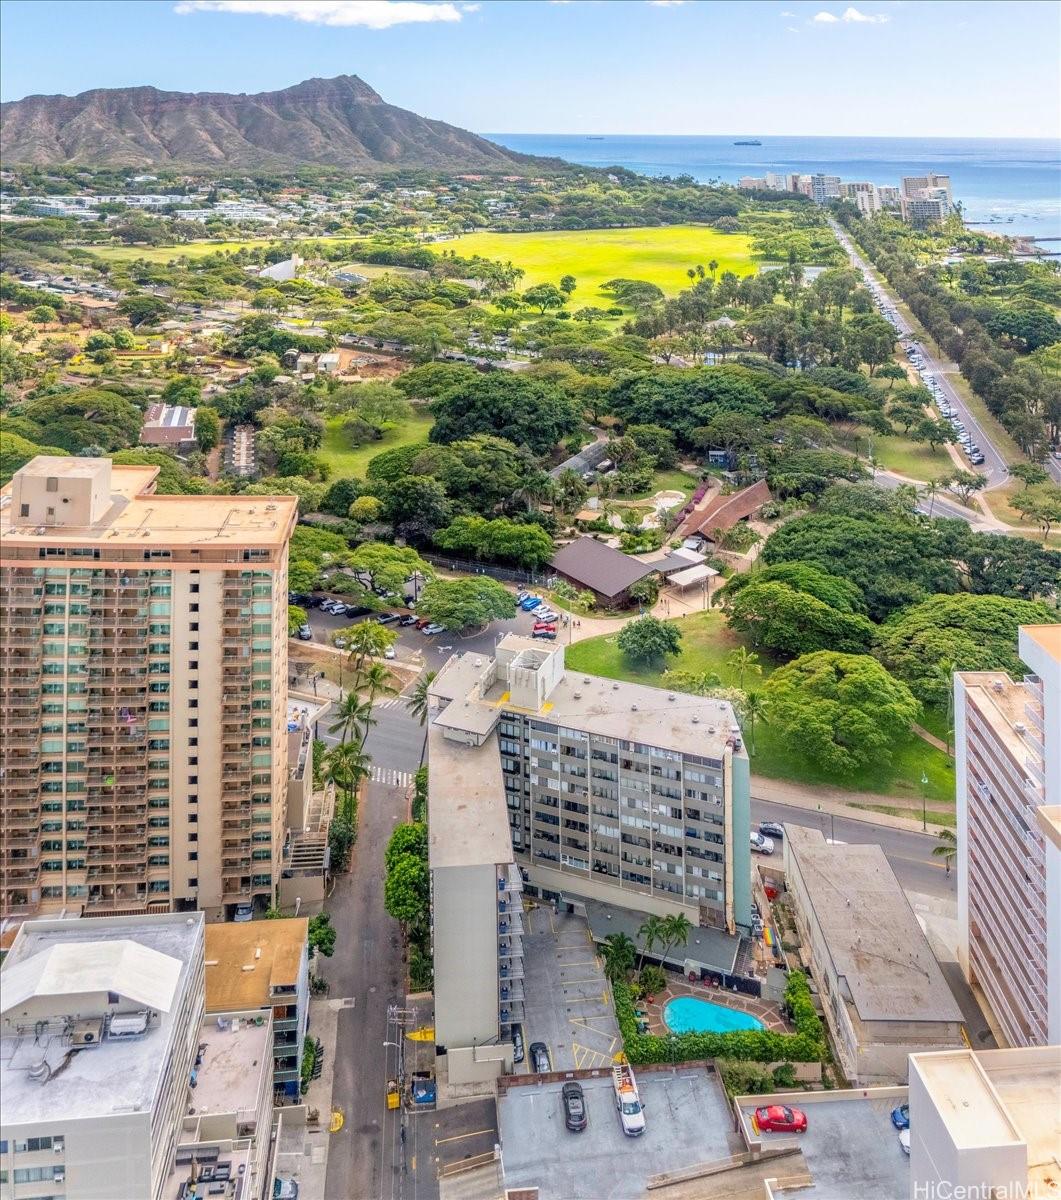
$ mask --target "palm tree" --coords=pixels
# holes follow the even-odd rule
[[[428,692],[431,684],[438,673],[434,671],[429,671],[419,676],[406,702],[407,709],[418,721],[421,727],[425,729],[420,758],[420,766],[422,766],[426,750],[427,736],[426,725],[430,707]]]
[[[742,691],[745,673],[750,673],[756,675],[761,675],[762,671],[758,655],[742,646],[732,651],[727,657],[727,663],[738,675],[738,686]]]
[[[638,930],[638,935],[642,940],[643,948],[638,965],[638,972],[643,968],[645,955],[662,942],[665,934],[665,919],[657,915],[648,915]]]
[[[671,948],[679,944],[685,944],[692,931],[693,927],[688,917],[683,913],[669,915],[663,919],[664,936],[665,940],[663,952],[664,959]]]
[[[695,282],[697,277],[697,273],[695,268],[689,268],[686,273],[690,280]]]
[[[632,940],[624,933],[609,934],[603,941],[601,953],[604,960],[605,975],[614,984],[624,979],[633,966],[636,958],[636,947]]]
[[[344,741],[329,751],[326,763],[326,778],[344,793],[343,814],[352,822],[354,813],[354,798],[361,779],[369,773],[371,759],[363,751],[360,745]]]
[[[751,691],[746,694],[743,706],[743,713],[749,728],[749,739],[751,751],[755,754],[755,728],[757,720],[767,725],[769,704],[761,691]]]
[[[363,744],[369,730],[376,722],[372,717],[372,704],[362,700],[356,692],[352,691],[346,694],[337,706],[335,714],[336,719],[329,727],[329,732],[339,735],[343,746],[353,738],[359,747]]]
[[[713,280],[718,269],[719,263],[715,260],[710,260],[708,264],[708,269],[711,274]]]
[[[942,479],[937,478],[931,480],[922,487],[922,494],[929,498],[929,510],[927,515],[931,518],[933,513],[935,498],[944,488]]]
[[[957,842],[955,830],[943,826],[939,832],[940,842],[932,851],[933,855],[943,860],[946,868],[946,873],[949,875],[957,850]]]
[[[371,709],[378,695],[396,695],[397,689],[393,686],[391,674],[385,664],[381,662],[374,662],[365,669],[361,678],[361,686],[367,687],[368,691],[367,703]]]

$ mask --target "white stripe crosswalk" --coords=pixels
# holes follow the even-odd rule
[[[406,706],[408,699],[405,695],[396,695],[383,700],[377,700],[374,705],[374,709],[385,710]]]
[[[390,768],[373,766],[371,772],[371,778],[373,782],[394,787],[408,788],[413,783],[414,773]]]

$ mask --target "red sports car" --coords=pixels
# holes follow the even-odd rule
[[[767,1107],[761,1107],[755,1110],[755,1122],[760,1130],[774,1132],[805,1132],[807,1128],[807,1117],[803,1111],[785,1106],[772,1105]]]

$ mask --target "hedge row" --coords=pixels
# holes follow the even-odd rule
[[[805,975],[800,972],[791,972],[784,996],[796,1029],[794,1035],[767,1030],[750,1030],[725,1033],[689,1033],[664,1036],[639,1033],[630,989],[624,981],[613,984],[616,1014],[627,1059],[635,1065],[696,1060],[721,1057],[757,1062],[811,1062],[824,1060],[827,1050],[824,1029],[813,1004]]]

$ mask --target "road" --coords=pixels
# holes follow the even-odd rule
[[[771,821],[819,829],[826,837],[849,843],[873,843],[881,846],[903,890],[956,901],[955,879],[953,871],[948,875],[944,865],[932,852],[939,843],[934,836],[880,825],[868,820],[819,813],[800,807],[752,799],[751,809],[753,829],[762,821]]]
[[[930,498],[920,497],[916,506],[918,511],[934,517],[958,519],[978,528],[983,527],[983,532],[995,532],[1003,534],[1008,531],[987,526],[982,512],[976,507],[967,508],[955,501],[948,499],[940,494]],[[909,485],[910,481],[886,471],[877,469],[874,473],[874,483],[879,487],[889,490],[895,490],[904,485]]]
[[[398,924],[386,913],[383,904],[385,846],[396,824],[407,816],[405,789],[368,783],[359,812],[359,832],[349,873],[338,877],[328,908],[339,934],[335,955],[322,963],[322,973],[329,983],[331,997],[345,999],[347,1006],[338,1013],[337,1046],[325,1048],[334,1060],[333,1103],[344,1109],[345,1125],[330,1140],[325,1200],[432,1200],[437,1196],[430,1121],[385,1110],[386,1081],[394,1074],[394,1051],[386,1046],[388,1005],[405,1003],[405,977]]]
[[[875,296],[889,301],[896,314],[893,322],[904,344],[918,349],[923,357],[929,374],[935,378],[950,403],[961,418],[973,440],[982,450],[985,460],[977,469],[988,478],[987,490],[1003,485],[1009,478],[1008,464],[952,385],[945,373],[945,365],[927,346],[912,338],[912,329],[898,308],[896,297],[885,285],[878,283],[869,266],[840,225],[830,218],[829,224],[852,264],[862,275],[866,285]]]

